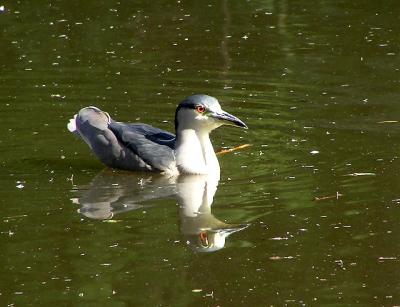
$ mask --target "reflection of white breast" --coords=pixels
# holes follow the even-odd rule
[[[217,178],[210,175],[184,175],[179,177],[177,185],[178,202],[182,211],[182,215],[189,217],[195,217],[201,214],[211,213],[211,207],[213,200],[214,195],[217,189],[218,182]]]
[[[214,176],[210,175],[183,175],[179,176],[177,184],[177,190],[178,202],[180,206],[180,230],[185,237],[185,241],[193,248],[197,251],[202,252],[211,252],[216,251],[224,247],[226,239],[230,234],[243,229],[249,225],[234,224],[234,225],[225,223],[216,218],[211,211],[212,202],[218,186],[219,176]]]

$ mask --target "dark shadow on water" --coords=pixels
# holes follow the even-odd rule
[[[124,172],[116,172],[106,169],[95,176],[89,185],[76,186],[73,190],[77,196],[71,199],[73,203],[81,205],[78,212],[88,218],[100,220],[111,219],[117,215],[128,211],[152,207],[151,201],[176,197],[179,208],[180,231],[188,245],[197,252],[212,252],[221,249],[225,246],[226,238],[232,234],[247,228],[250,224],[231,224],[221,221],[212,214],[211,206],[218,186],[218,180],[212,176],[188,175],[170,178],[156,174],[136,174]]]

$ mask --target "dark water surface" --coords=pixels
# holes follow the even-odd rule
[[[397,2],[347,1],[134,1],[127,3],[112,1],[61,1],[0,1],[0,260],[0,305],[5,306],[49,305],[82,306],[268,306],[329,305],[394,306],[400,304],[400,226],[399,123],[400,111],[400,20]],[[201,179],[182,178],[175,182],[154,174],[116,172],[106,169],[97,161],[83,142],[74,138],[66,129],[67,120],[84,105],[98,105],[120,121],[146,122],[171,131],[175,107],[180,100],[193,93],[206,93],[218,98],[225,109],[243,119],[251,129],[246,131],[227,127],[212,133],[215,149],[250,143],[252,147],[219,157],[223,175],[213,198],[202,204],[206,183]],[[190,215],[191,206],[202,214]]]

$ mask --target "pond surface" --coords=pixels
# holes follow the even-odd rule
[[[85,306],[266,306],[332,305],[391,306],[400,305],[400,242],[400,181],[398,152],[400,148],[400,47],[399,43],[400,21],[397,2],[333,1],[134,1],[128,4],[116,1],[87,1],[76,3],[57,1],[0,1],[0,245],[0,302],[2,306],[48,305]],[[185,97],[194,93],[204,93],[217,97],[225,110],[243,119],[250,128],[246,131],[229,127],[220,128],[211,135],[216,150],[248,144],[253,146],[219,156],[222,172],[218,185],[208,184],[204,178],[180,178],[174,181],[155,174],[114,171],[102,166],[82,141],[73,137],[66,129],[66,123],[82,106],[95,105],[108,111],[116,120],[147,123],[172,131],[175,107]]]

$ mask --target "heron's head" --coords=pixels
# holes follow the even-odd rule
[[[221,249],[225,247],[226,239],[227,237],[236,232],[238,232],[248,227],[251,224],[226,224],[219,229],[212,229],[202,230],[198,233],[194,235],[190,235],[185,237],[188,243],[195,251],[207,253],[216,251]]]
[[[230,125],[248,129],[247,128],[246,124],[236,117],[222,110],[221,106],[216,98],[206,95],[193,95],[188,97],[179,104],[176,110],[175,119],[175,128],[176,132],[185,129],[193,129],[197,131],[205,131],[209,132],[223,125]]]

